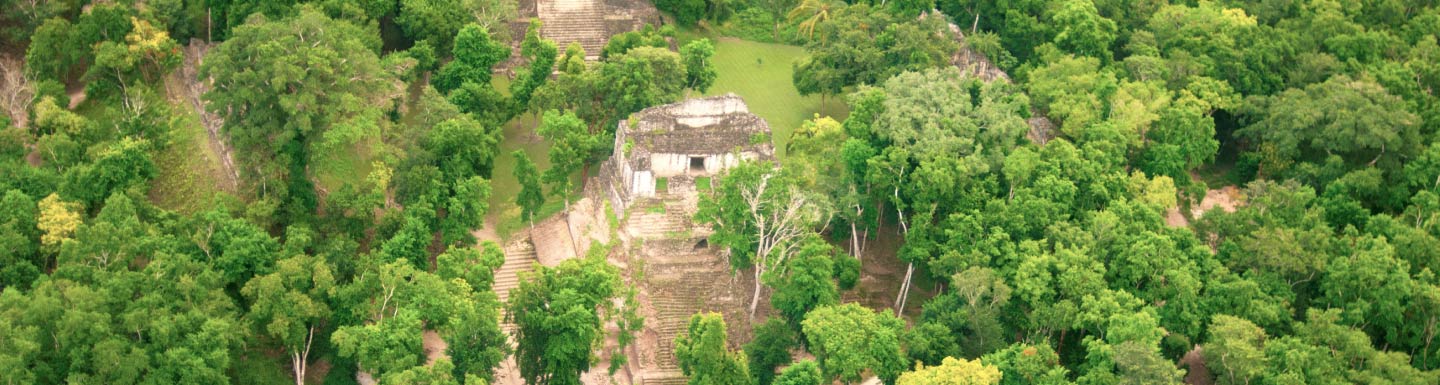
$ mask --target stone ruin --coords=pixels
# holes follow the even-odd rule
[[[609,201],[613,215],[621,219],[617,236],[630,267],[642,270],[644,279],[636,282],[643,303],[641,313],[647,321],[638,335],[629,369],[631,383],[647,385],[679,385],[687,383],[674,358],[673,338],[684,332],[689,316],[701,312],[721,312],[730,326],[732,348],[749,339],[747,306],[753,281],[746,275],[732,275],[727,259],[706,243],[710,228],[693,220],[699,197],[708,187],[706,181],[747,160],[775,162],[769,127],[764,120],[750,113],[744,101],[733,93],[722,96],[693,99],[643,110],[618,125],[613,156],[602,165],[593,196]]]
[[[562,53],[571,43],[577,43],[586,51],[586,60],[596,61],[608,39],[615,34],[639,30],[647,24],[659,26],[661,22],[660,14],[650,2],[642,0],[521,0],[517,9],[522,20],[511,28],[518,31],[516,41],[522,37],[529,18],[539,18],[543,23],[541,31],[542,36],[555,42]]]
[[[610,170],[611,200],[618,213],[633,205],[637,199],[655,197],[657,193],[693,191],[697,180],[715,175],[746,160],[774,161],[774,152],[768,124],[762,119],[750,113],[744,101],[733,93],[721,96],[686,100],[678,103],[645,109],[618,125],[615,137],[614,153],[604,167]]]

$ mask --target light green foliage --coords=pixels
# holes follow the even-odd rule
[[[775,379],[774,385],[821,385],[827,383],[818,364],[813,360],[804,360],[785,368]]]
[[[422,322],[413,311],[401,310],[391,316],[367,325],[341,327],[332,334],[332,342],[337,348],[340,356],[355,359],[361,369],[384,378],[394,373],[405,371],[420,364],[423,358]]]
[[[455,367],[448,358],[441,357],[431,366],[416,366],[400,372],[393,372],[381,377],[380,382],[385,383],[425,385],[461,385],[452,373]],[[465,381],[466,385],[477,382]]]
[[[752,316],[758,306],[762,281],[769,279],[771,271],[785,271],[788,260],[797,253],[803,240],[813,235],[813,227],[819,225],[826,217],[822,208],[815,204],[811,196],[797,187],[792,176],[765,163],[746,162],[728,169],[718,182],[713,182],[711,193],[700,198],[695,216],[697,222],[713,225],[714,231],[709,238],[711,244],[728,249],[731,269],[736,270],[752,267],[755,285],[750,307]],[[811,301],[797,297],[795,304]]]
[[[1065,134],[1073,138],[1079,138],[1089,125],[1100,121],[1107,101],[1117,90],[1118,85],[1114,75],[1100,68],[1100,61],[1094,58],[1066,56],[1033,71],[1030,75],[1031,81],[1027,84],[1027,88],[1037,108],[1045,113],[1050,119],[1055,120]]]
[[[599,54],[602,60],[625,54],[632,49],[642,47],[669,48],[669,41],[666,37],[674,37],[670,30],[657,30],[653,26],[647,25],[640,30],[621,33],[610,37]]]
[[[969,360],[946,357],[940,365],[928,367],[919,364],[915,370],[902,374],[897,381],[897,385],[990,385],[999,384],[1002,376],[1001,372],[993,366],[985,365],[979,360]]]
[[[438,298],[453,302],[453,311],[440,330],[440,334],[447,344],[446,354],[454,363],[452,372],[453,378],[467,378],[466,384],[478,384],[477,380],[467,379],[472,376],[485,381],[491,381],[493,370],[511,351],[507,338],[500,328],[500,303],[492,288],[495,273],[504,262],[504,253],[496,243],[487,241],[476,247],[453,247],[437,257],[437,277],[447,281],[448,291],[454,296]]]
[[[43,21],[30,38],[32,42],[26,52],[25,59],[27,74],[41,80],[53,80],[64,79],[71,70],[72,61],[76,60],[70,57],[75,53],[68,52],[65,48],[75,33],[73,24],[62,18],[52,18]]]
[[[894,384],[906,365],[898,336],[904,327],[904,322],[890,314],[880,313],[852,303],[821,307],[810,312],[802,323],[809,349],[816,356],[827,379],[833,380],[837,379],[846,383],[857,383],[862,379],[861,375],[868,370],[874,373],[887,384]],[[782,385],[783,376],[776,382]]]
[[[750,385],[752,382],[745,353],[736,351],[728,351],[727,327],[722,315],[718,313],[704,313],[692,316],[689,322],[686,334],[677,336],[674,343],[676,359],[684,374],[689,378],[688,385]]]
[[[1092,0],[1068,0],[1058,3],[1050,19],[1058,29],[1053,40],[1062,51],[1078,55],[1096,58],[1109,62],[1111,55],[1110,47],[1116,38],[1116,23],[1100,14]]]

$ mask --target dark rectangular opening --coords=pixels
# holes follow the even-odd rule
[[[690,157],[689,166],[690,171],[695,172],[701,172],[705,171],[705,166],[704,157]]]

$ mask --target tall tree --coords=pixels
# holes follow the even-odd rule
[[[993,366],[986,365],[979,360],[969,360],[946,357],[940,365],[927,367],[922,364],[917,366],[915,370],[901,374],[897,381],[897,385],[994,385],[999,384],[1002,377],[1002,373]]]
[[[587,165],[591,154],[599,143],[595,136],[588,131],[584,122],[571,112],[560,113],[555,111],[546,111],[536,131],[552,143],[548,155],[551,166],[543,175],[542,180],[550,186],[551,195],[559,197],[565,202],[567,211],[572,187],[572,175]]]
[[[452,42],[467,25],[475,25],[494,35],[504,38],[508,36],[509,28],[508,23],[516,18],[517,11],[515,2],[499,0],[401,0],[395,21],[410,38],[416,41],[426,41],[444,52],[448,52]]]
[[[904,327],[903,321],[887,313],[878,313],[853,303],[818,308],[808,314],[802,324],[810,351],[815,354],[827,379],[832,381],[837,379],[848,384],[856,383],[863,379],[861,375],[868,370],[874,373],[886,384],[894,384],[906,366],[899,336]]]
[[[614,321],[620,324],[619,349],[623,349],[630,339],[629,334],[640,326],[631,306],[618,306],[614,300],[628,295],[617,268],[607,262],[604,257],[605,248],[596,245],[589,256],[567,260],[555,267],[544,267],[523,277],[519,286],[512,290],[506,309],[506,319],[516,325],[516,359],[521,375],[527,383],[541,385],[580,385],[580,374],[590,369],[597,357],[595,350],[606,339],[605,324]],[[610,351],[612,362],[624,362],[620,351]]]
[[[331,150],[379,136],[382,116],[377,101],[400,92],[392,74],[381,68],[377,52],[380,47],[379,39],[348,22],[332,20],[316,10],[305,7],[294,18],[272,21],[262,17],[234,29],[232,37],[211,51],[201,69],[201,76],[211,78],[215,86],[205,95],[209,110],[224,117],[224,129],[234,143],[245,165],[240,167],[262,195],[278,192],[285,198],[284,184],[271,182],[283,175],[295,181],[309,181],[303,173],[312,146],[321,151]],[[310,192],[289,190],[288,194],[305,194]]]
[[[452,51],[454,59],[442,67],[432,82],[439,91],[446,93],[459,88],[467,82],[485,86],[490,84],[492,67],[508,58],[511,52],[508,46],[494,39],[486,29],[478,24],[470,23],[461,28],[455,36]]]
[[[767,164],[759,163],[743,163],[727,170],[714,184],[711,194],[701,197],[696,217],[699,222],[711,224],[715,229],[708,240],[713,244],[726,248],[732,269],[753,268],[755,282],[749,312],[753,318],[759,302],[762,282],[767,272],[784,265],[800,246],[800,240],[812,233],[811,227],[822,222],[824,213],[812,204],[809,197],[793,185],[788,176]]]
[[[540,174],[535,164],[523,150],[515,150],[511,155],[515,160],[514,175],[520,185],[521,189],[516,198],[516,205],[521,208],[521,216],[532,224],[535,216],[545,201],[540,181]]]
[[[774,270],[764,278],[774,290],[770,299],[771,305],[793,325],[798,327],[805,314],[817,307],[839,303],[839,288],[834,278],[836,274],[835,260],[839,257],[838,249],[818,237],[813,236],[795,241],[801,244],[793,257],[789,258],[779,271]]]
[[[525,66],[517,72],[517,76],[511,83],[510,90],[517,110],[529,110],[534,92],[547,83],[555,69],[558,58],[558,50],[555,43],[540,36],[541,22],[537,19],[532,19],[521,45],[521,55],[526,61]]]
[[[723,316],[718,313],[693,314],[689,322],[686,334],[677,336],[674,343],[676,360],[687,377],[689,385],[751,385],[753,380],[750,375],[745,354],[739,351],[729,351],[727,329]]]
[[[686,87],[701,93],[706,92],[714,82],[718,74],[713,65],[712,58],[715,53],[714,45],[707,39],[699,39],[688,43],[680,49],[681,57],[685,67]]]
[[[309,354],[314,343],[316,332],[330,316],[329,298],[336,282],[329,267],[322,258],[304,255],[299,255],[277,262],[275,271],[269,274],[252,278],[240,292],[252,302],[248,315],[260,331],[280,342],[290,356],[293,374],[297,385],[303,385],[308,363]]]

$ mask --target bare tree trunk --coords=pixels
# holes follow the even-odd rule
[[[851,226],[852,250],[852,254],[857,260],[861,258],[861,251],[859,247],[858,234],[854,221],[851,221],[850,228]]]
[[[897,300],[896,315],[897,317],[901,316],[905,303],[908,298],[908,293],[913,274],[914,266],[913,262],[907,265],[907,271],[898,295]]]
[[[761,275],[760,271],[761,269],[759,264],[756,265],[754,276],[755,281],[754,284],[754,289],[749,309],[749,318],[753,321],[758,306],[758,302],[762,288],[763,288],[760,277]]]
[[[308,354],[309,354],[313,341],[315,327],[313,325],[309,328],[304,349],[299,351],[295,351],[291,353],[292,359],[292,363],[294,370],[296,385],[304,385],[304,379],[307,369]]]

